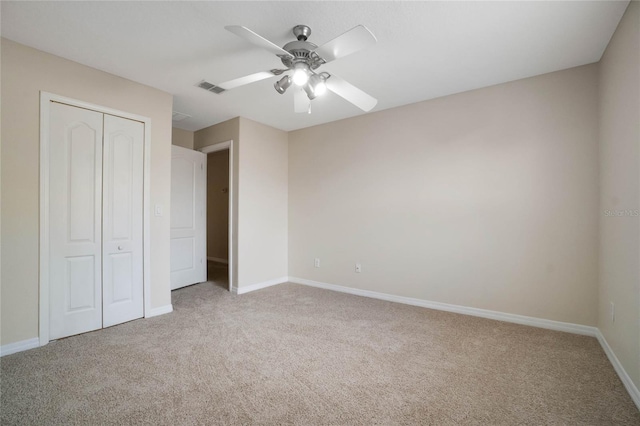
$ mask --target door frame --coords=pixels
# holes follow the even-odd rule
[[[150,192],[150,165],[151,118],[118,110],[43,91],[40,92],[40,176],[39,193],[40,201],[39,254],[39,345],[44,347],[49,341],[49,211],[50,199],[48,178],[49,174],[49,148],[50,144],[49,133],[50,103],[55,102],[116,116],[144,123],[143,172],[143,305],[144,318],[151,313],[150,298],[150,246],[151,201]]]
[[[235,266],[234,246],[234,215],[234,201],[236,197],[235,190],[235,183],[233,178],[234,174],[234,167],[235,145],[233,140],[230,140],[218,143],[200,148],[198,151],[207,154],[228,149],[229,151],[229,182],[228,235],[228,270],[229,292],[232,292]]]

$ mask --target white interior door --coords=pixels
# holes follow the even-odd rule
[[[103,223],[102,289],[103,301],[103,328],[143,317],[143,171],[144,123],[104,114],[103,175]]]
[[[171,199],[171,290],[192,284],[207,281],[206,244],[206,154],[172,145]]]
[[[101,266],[102,166],[103,114],[58,103],[50,103],[50,157],[49,180],[50,207],[49,222],[50,236],[49,253],[49,271],[50,293],[49,304],[50,338],[54,339],[97,329],[102,327]]]

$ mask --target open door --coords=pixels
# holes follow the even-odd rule
[[[171,286],[172,290],[196,283],[205,282],[207,278],[206,240],[206,154],[177,146],[172,146],[171,195]]]

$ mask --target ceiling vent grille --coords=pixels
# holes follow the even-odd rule
[[[208,82],[204,80],[203,80],[197,84],[197,87],[199,87],[206,90],[214,93],[219,94],[225,91],[225,89]]]
[[[191,117],[190,115],[174,111],[173,110],[172,117],[172,121],[175,122],[179,122]]]

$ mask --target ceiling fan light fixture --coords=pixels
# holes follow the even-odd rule
[[[309,81],[309,85],[313,91],[314,97],[318,96],[322,96],[327,91],[326,82],[325,84],[328,74],[324,73],[320,74],[315,74],[311,76]]]
[[[278,81],[274,84],[274,87],[278,93],[283,94],[285,93],[288,87],[292,84],[292,80],[290,76],[286,75],[283,77]]]
[[[309,77],[309,68],[307,64],[303,62],[299,62],[294,65],[293,83],[299,86],[303,86],[308,83]]]
[[[311,83],[304,85],[303,89],[307,95],[310,101],[311,100],[315,99],[316,95],[312,87],[311,88]]]
[[[321,96],[326,93],[327,88],[326,87],[326,83],[322,79],[314,88],[314,92],[316,96]]]

